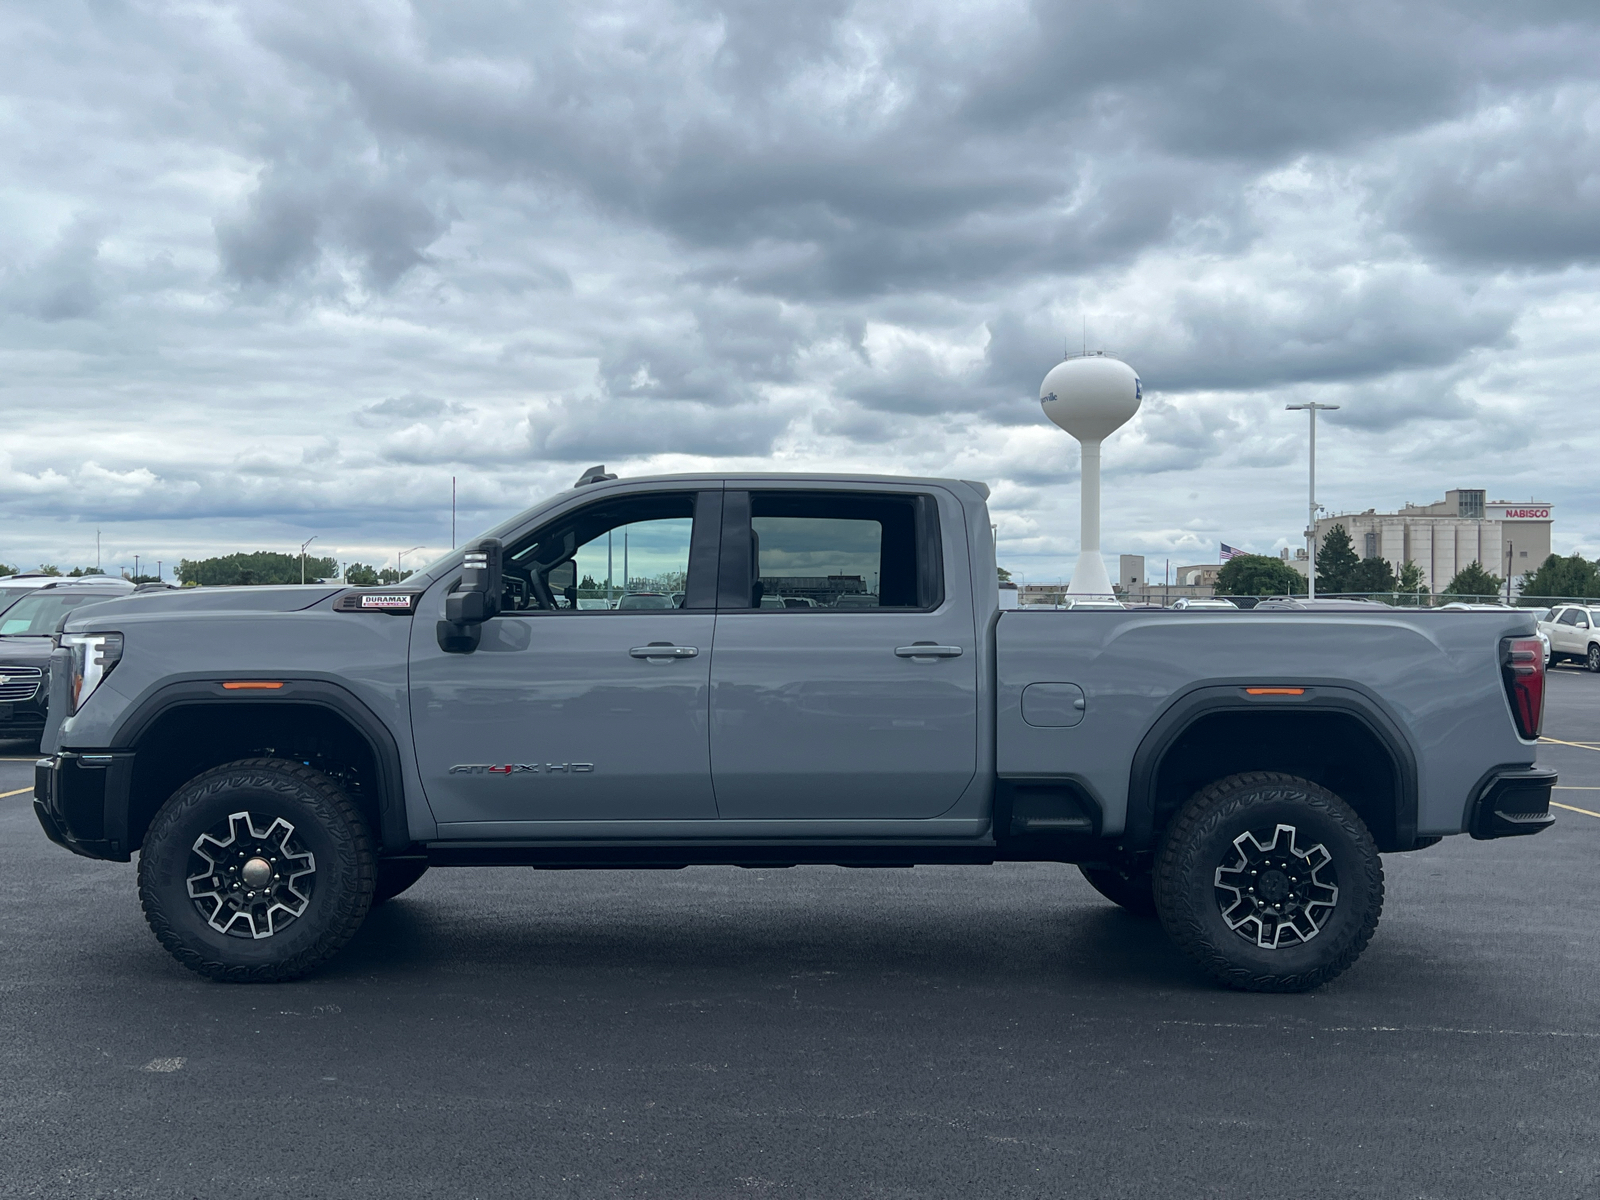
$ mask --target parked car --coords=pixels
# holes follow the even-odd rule
[[[1549,639],[1551,664],[1571,660],[1586,666],[1592,673],[1600,673],[1600,606],[1569,604],[1554,607],[1549,619],[1540,623],[1539,628]]]
[[[0,577],[0,614],[5,611],[20,598],[40,589],[84,586],[101,588],[112,594],[129,594],[135,590],[136,585],[123,578],[104,575],[74,576],[46,575],[40,571]]]
[[[1241,611],[1232,601],[1221,598],[1189,597],[1181,597],[1175,601],[1171,607],[1176,610],[1214,610]]]
[[[46,723],[48,693],[45,685],[54,636],[64,616],[76,609],[132,593],[133,585],[122,588],[77,584],[76,580],[48,577],[52,582],[22,590],[0,614],[0,738],[39,739]]]
[[[630,592],[623,595],[618,601],[617,608],[625,610],[632,609],[669,609],[675,607],[670,595],[657,592]]]
[[[400,894],[433,865],[616,868],[819,863],[870,867],[1027,861],[1076,863],[1092,887],[1132,913],[1154,916],[1201,969],[1226,986],[1262,991],[1305,991],[1348,969],[1375,934],[1383,902],[1383,853],[1419,850],[1452,833],[1483,839],[1535,834],[1548,827],[1555,772],[1536,763],[1545,679],[1532,615],[1514,610],[1458,613],[1345,603],[1202,622],[1181,613],[1093,609],[999,611],[988,490],[976,482],[849,475],[691,475],[596,481],[518,515],[396,586],[217,588],[128,596],[71,614],[52,657],[49,723],[35,778],[35,812],[50,839],[90,858],[138,862],[137,889],[154,935],[184,966],[221,981],[264,982],[296,978],[324,963],[354,935],[372,903]],[[579,556],[600,554],[617,527],[671,521],[686,578],[684,606],[595,614],[554,601]],[[787,576],[801,558],[821,574],[872,576],[879,607],[782,617],[757,604],[762,576]]]
[[[1262,598],[1250,611],[1345,612],[1365,612],[1377,614],[1391,613],[1395,611],[1393,607],[1378,601],[1356,598],[1309,598],[1305,596],[1283,596]]]

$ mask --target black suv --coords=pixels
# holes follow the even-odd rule
[[[0,612],[0,738],[22,738],[37,741],[45,723],[48,690],[45,677],[56,631],[62,619],[74,608],[128,595],[134,587],[118,587],[100,583],[88,584],[64,577],[61,581],[34,587],[13,598]]]

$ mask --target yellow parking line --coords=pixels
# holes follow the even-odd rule
[[[9,797],[33,791],[32,786],[1,793],[0,794],[0,799],[9,798]]]
[[[1551,806],[1593,817],[1600,818],[1600,812],[1596,812],[1578,807],[1562,804],[1552,801],[1550,801]]]
[[[1588,743],[1573,742],[1547,737],[1541,737],[1539,742],[1557,744],[1592,750],[1596,751],[1600,751],[1600,745]]]

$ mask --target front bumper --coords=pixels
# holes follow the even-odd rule
[[[127,804],[133,764],[132,753],[65,753],[42,757],[35,763],[34,806],[36,815],[48,839],[84,857],[125,862],[131,857],[127,847]]]
[[[1552,790],[1558,779],[1557,771],[1541,767],[1504,768],[1492,774],[1482,787],[1471,809],[1468,828],[1473,838],[1479,840],[1538,834],[1555,823],[1555,818],[1549,807]]]

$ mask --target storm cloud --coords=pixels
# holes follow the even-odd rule
[[[1061,354],[1087,345],[1127,357],[1145,380],[1146,410],[1106,445],[1106,548],[1207,561],[1219,540],[1271,552],[1302,525],[1304,428],[1282,405],[1316,397],[1343,406],[1325,424],[1323,502],[1342,510],[1432,499],[1454,485],[1555,501],[1559,548],[1600,552],[1600,505],[1588,483],[1597,437],[1564,422],[1558,454],[1528,456],[1554,404],[1588,400],[1600,260],[1600,13],[1585,4],[1031,3],[529,3],[368,0],[333,6],[254,4],[23,4],[6,8],[0,255],[0,387],[7,434],[0,458],[0,560],[85,562],[100,528],[110,563],[297,544],[315,532],[331,552],[370,561],[412,544],[447,547],[453,478],[464,533],[499,520],[601,461],[614,471],[841,468],[988,479],[1006,563],[1039,579],[1068,571],[1076,548],[1076,450],[1037,411],[1036,384]]]

